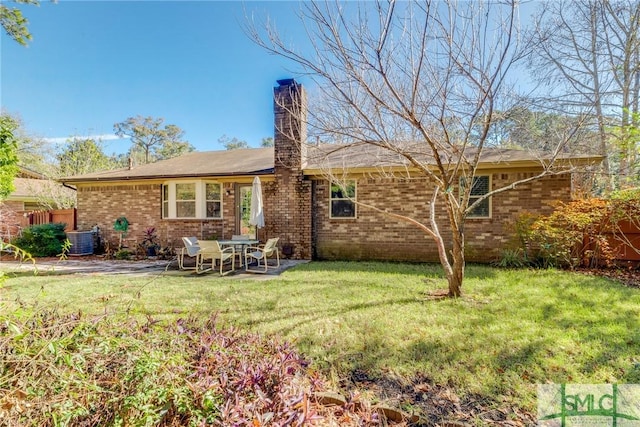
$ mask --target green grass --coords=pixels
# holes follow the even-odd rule
[[[54,276],[10,275],[0,290],[0,313],[22,304],[57,307],[63,310],[93,313],[122,312],[162,319],[183,316],[188,312],[205,317],[217,312],[220,321],[258,332],[283,336],[311,358],[315,366],[336,380],[348,378],[353,371],[365,371],[370,377],[421,375],[440,385],[453,387],[456,393],[488,401],[498,406],[511,404],[535,411],[535,383],[640,383],[640,291],[600,278],[550,270],[501,270],[483,266],[468,266],[463,290],[465,297],[455,300],[432,300],[427,298],[427,292],[447,287],[439,266],[377,263],[314,262],[288,271],[273,280],[263,281],[220,278],[214,275],[190,277],[170,275],[156,278],[115,276]]]

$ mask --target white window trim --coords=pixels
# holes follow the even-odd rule
[[[356,201],[358,194],[358,184],[356,179],[350,179],[345,182],[353,182],[355,187],[354,195],[354,199],[348,198],[333,198],[331,188],[334,183],[329,180],[329,218],[337,220],[352,220],[358,218],[358,206]],[[354,215],[349,217],[333,216],[332,211],[332,200],[346,200],[354,202]]]
[[[189,180],[187,181],[177,180],[175,181],[167,181],[162,184],[168,188],[168,216],[164,216],[164,210],[161,210],[164,219],[191,220],[223,220],[223,209],[224,201],[223,184],[217,181],[205,180]],[[196,204],[195,209],[196,215],[193,217],[178,217],[176,207],[176,184],[195,184],[195,200]],[[206,204],[206,184],[215,184],[220,185],[220,200],[221,206],[220,213],[220,217],[207,217]],[[164,190],[160,196],[164,197]],[[160,203],[165,203],[163,198]]]
[[[467,216],[467,219],[492,219],[492,196],[490,196],[486,199],[488,204],[488,216],[472,215],[470,212]],[[488,177],[488,192],[491,192],[492,184],[492,174],[478,174],[471,178],[484,177]],[[475,201],[482,196],[470,196],[468,206],[472,205],[472,200]],[[462,186],[462,180],[459,185]]]

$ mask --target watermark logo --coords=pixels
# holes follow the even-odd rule
[[[580,426],[595,427],[605,426],[609,427],[640,427],[640,384],[544,384],[538,386],[538,426],[545,427],[576,427]]]

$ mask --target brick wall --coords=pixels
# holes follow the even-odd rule
[[[329,219],[329,186],[327,181],[318,179],[315,183],[314,206],[314,247],[317,259],[378,259],[404,261],[438,261],[436,246],[431,238],[417,227],[361,206],[357,207],[357,219]],[[569,175],[558,175],[520,186],[513,190],[492,197],[492,216],[488,219],[468,219],[465,228],[467,261],[486,262],[496,260],[501,250],[512,236],[511,226],[519,214],[525,212],[549,214],[553,209],[550,202],[557,200],[567,201],[570,197],[571,179]],[[358,201],[412,217],[428,224],[429,212],[428,203],[432,196],[433,187],[427,178],[405,179],[381,178],[358,178],[357,185]],[[532,172],[492,173],[492,188],[498,188],[516,180],[531,176]],[[437,212],[438,225],[448,245],[450,240],[445,209],[441,205]]]
[[[262,181],[266,226],[258,232],[262,241],[272,237],[280,237],[280,249],[291,248],[292,252],[286,257],[300,259],[377,259],[423,261],[437,261],[436,249],[432,239],[414,226],[359,206],[356,219],[330,219],[328,184],[325,180],[310,181],[296,168],[285,167],[281,164],[276,166],[275,181]],[[103,237],[115,245],[118,241],[119,234],[113,230],[113,223],[119,216],[125,216],[130,224],[125,243],[132,248],[139,241],[147,227],[156,227],[162,244],[182,247],[181,237],[193,235],[201,239],[228,238],[235,233],[235,216],[234,183],[225,183],[223,189],[223,220],[162,220],[160,210],[160,182],[149,184],[142,183],[86,184],[78,186],[78,230],[89,230],[95,225],[100,226]],[[500,250],[512,236],[510,226],[518,215],[525,211],[533,213],[548,213],[552,211],[551,201],[568,200],[570,193],[570,176],[561,175],[522,185],[516,189],[494,196],[492,202],[492,217],[488,219],[468,219],[465,230],[468,261],[491,261],[497,257]],[[408,180],[377,177],[358,178],[358,201],[390,209],[426,222],[428,218],[428,203],[432,194],[432,187],[426,178]],[[492,187],[496,188],[531,175],[531,172],[492,173]],[[448,239],[444,209],[439,209],[438,218],[443,234]]]
[[[224,194],[223,203],[223,219],[217,220],[187,220],[161,219],[161,183],[151,184],[129,184],[119,183],[111,185],[78,185],[77,201],[78,205],[78,230],[83,231],[90,230],[95,224],[100,227],[102,236],[114,245],[118,243],[119,233],[113,230],[113,225],[116,219],[122,216],[126,217],[129,223],[129,229],[125,237],[125,244],[130,247],[135,247],[136,243],[142,239],[144,231],[149,227],[155,227],[162,244],[178,248],[183,246],[181,238],[185,236],[195,236],[201,239],[222,238],[230,238],[235,232],[235,223],[234,192],[230,191],[229,195]],[[225,188],[232,188],[227,183]]]

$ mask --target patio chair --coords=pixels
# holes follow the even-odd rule
[[[200,249],[197,255],[196,264],[196,273],[200,274],[207,271],[211,271],[215,266],[216,262],[219,262],[219,270],[221,277],[234,271],[235,271],[235,251],[233,246],[221,248],[219,242],[215,240],[211,241],[199,241]],[[230,259],[231,269],[225,272],[223,268],[225,264],[229,264]],[[207,260],[211,260],[211,268],[205,268],[205,263]]]
[[[279,251],[277,245],[279,238],[271,238],[263,245],[255,247],[248,246],[245,250],[244,256],[245,258],[245,268],[247,272],[267,273],[269,267],[276,268],[280,266],[279,255]],[[268,265],[268,258],[273,256],[274,253],[277,261],[276,265]],[[257,264],[256,269],[250,269],[249,266],[254,260]]]
[[[197,269],[197,262],[195,267],[185,267],[184,263],[184,259],[185,255],[192,258],[196,258],[200,247],[198,244],[198,239],[195,237],[182,237],[183,242],[185,246],[182,248],[180,253],[178,257],[178,265],[180,270],[188,270]]]

